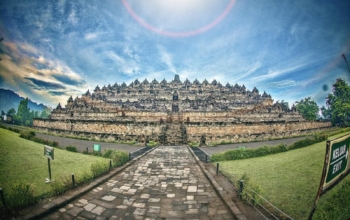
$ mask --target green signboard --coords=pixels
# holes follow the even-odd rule
[[[350,167],[349,152],[350,138],[350,134],[333,140],[327,141],[326,151],[323,170],[319,188],[317,192],[314,204],[311,211],[308,219],[311,220],[316,209],[319,198],[327,191],[329,190],[342,180],[345,176],[349,174]]]
[[[51,147],[44,145],[44,156],[52,160],[54,160],[54,149],[55,148]]]
[[[101,146],[98,144],[94,144],[94,151],[100,152],[101,150]]]
[[[327,146],[328,154],[327,152],[328,160],[328,161],[326,169],[325,181],[324,179],[323,189],[327,188],[339,179],[343,174],[347,172],[350,167],[349,166],[349,158],[348,160],[349,154],[350,134],[343,137],[329,141],[327,141]]]

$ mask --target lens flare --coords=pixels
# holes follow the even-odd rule
[[[131,7],[127,1],[128,0],[122,0],[122,2],[124,6],[127,10],[130,15],[140,24],[150,30],[158,34],[159,34],[172,37],[188,37],[200,34],[209,30],[215,26],[223,20],[227,15],[235,4],[236,0],[231,0],[222,13],[214,20],[208,24],[204,26],[194,30],[182,32],[177,32],[162,30],[155,27],[151,25],[145,21],[140,17],[137,14]]]

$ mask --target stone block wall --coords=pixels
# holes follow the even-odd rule
[[[127,116],[122,117],[118,114],[108,114],[98,117],[99,115],[94,113],[93,116],[82,119],[78,117],[70,118],[61,115],[55,119],[37,119],[33,121],[33,126],[39,129],[56,133],[99,139],[116,140],[130,140],[143,141],[146,139],[159,141],[160,135],[164,134],[166,126],[175,123],[182,124],[186,131],[186,142],[199,142],[202,136],[206,136],[207,143],[227,141],[235,142],[261,140],[266,140],[270,138],[280,138],[300,135],[310,133],[322,129],[332,126],[327,122],[312,122],[303,120],[295,116],[288,116],[293,120],[286,118],[282,119],[278,117],[272,119],[263,115],[252,115],[240,118],[237,115],[228,117],[226,113],[204,113],[198,112],[173,115],[165,113],[137,112],[126,112]],[[163,124],[159,120],[159,118],[164,118]],[[172,121],[167,121],[171,115]],[[186,121],[188,116],[191,121]],[[99,118],[94,120],[92,118]]]

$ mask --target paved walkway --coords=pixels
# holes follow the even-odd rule
[[[157,148],[111,179],[62,208],[44,218],[45,219],[235,219],[223,202],[218,196],[187,148],[183,146],[166,146]]]

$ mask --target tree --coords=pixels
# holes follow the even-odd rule
[[[319,107],[315,101],[311,100],[311,97],[307,97],[309,98],[302,99],[301,101],[297,102],[296,109],[305,119],[315,121],[317,118]]]
[[[5,120],[4,119],[5,113],[2,109],[1,114],[1,121]]]
[[[12,117],[16,114],[16,110],[13,108],[11,108],[11,110],[10,108],[6,114],[7,118],[8,116]]]
[[[23,125],[29,125],[31,117],[30,108],[28,108],[28,98],[21,100],[19,106],[18,105],[17,117],[16,117],[20,124]]]
[[[39,118],[43,118],[44,119],[48,118],[48,117],[50,114],[49,110],[43,110],[39,116]]]
[[[323,117],[330,119],[332,123],[332,125],[337,126],[345,127],[350,125],[350,86],[342,79],[338,78],[333,86],[332,93],[327,96],[326,101],[327,108],[322,106],[321,110]]]

